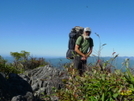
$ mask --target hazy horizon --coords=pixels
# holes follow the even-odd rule
[[[54,57],[48,58],[43,57],[45,60],[46,61],[50,63],[53,67],[59,67],[57,68],[62,67],[63,68],[62,64],[63,65],[67,63],[72,63],[73,61],[74,60],[69,60],[64,57],[59,57],[55,58],[57,57],[52,58]],[[129,58],[129,63],[131,68],[134,68],[134,57],[119,57],[118,57],[114,60],[113,65],[118,69],[123,67],[124,70],[123,63],[124,62],[126,58]],[[89,63],[94,64],[97,62],[97,57],[92,57],[88,58],[88,60],[87,64],[91,64]],[[4,59],[8,61],[10,63],[12,63],[14,61],[13,57],[9,56],[10,57],[4,57]],[[111,60],[109,59],[113,57],[111,57],[101,57],[99,58],[103,61]]]

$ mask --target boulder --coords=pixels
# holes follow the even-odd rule
[[[21,95],[14,96],[11,100],[12,101],[33,101],[34,100],[33,95],[31,92],[27,92],[26,95],[23,96]]]
[[[12,93],[11,95],[9,84],[1,72],[0,75],[0,99],[4,101],[6,98],[6,100],[10,100]]]
[[[19,75],[12,73],[10,73],[9,76],[8,80],[7,80],[11,89],[11,91],[13,95],[14,96],[21,95],[25,96],[23,95],[26,95],[27,92],[31,92],[32,93],[33,92],[31,86],[28,82],[28,81],[25,80],[25,78],[23,78],[23,75]]]
[[[63,87],[62,79],[67,78],[67,77],[66,73],[56,68],[50,67],[52,66],[47,65],[47,66],[37,68],[33,70],[29,71],[26,73],[27,75],[30,79],[30,84],[34,93],[34,96],[40,96],[43,92],[46,95],[51,95],[53,92],[53,88],[59,89]]]
[[[67,73],[63,71],[65,70],[60,70],[56,68],[52,67],[48,65],[47,66],[39,67],[32,70],[27,71],[23,74],[19,74],[10,73],[8,79],[1,73],[0,74],[0,99],[3,101],[40,101],[42,100],[38,98],[44,97],[42,96],[46,95],[52,95],[53,93],[53,88],[59,89],[63,87],[62,79],[68,78],[67,77]],[[57,101],[58,99],[57,97],[53,96],[51,96],[51,101]]]

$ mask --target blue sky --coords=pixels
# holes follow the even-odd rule
[[[65,56],[66,52],[68,48],[68,34],[73,27],[75,26],[90,27],[92,31],[91,37],[93,38],[94,42],[94,49],[93,55],[99,50],[99,41],[98,37],[94,33],[99,34],[101,39],[101,44],[106,43],[106,45],[101,52],[101,56],[111,56],[114,51],[120,55],[118,56],[134,56],[133,38],[134,34],[134,1],[132,0],[0,0],[0,55],[10,55],[10,52],[19,52],[23,50],[30,52],[34,56],[58,57]]]

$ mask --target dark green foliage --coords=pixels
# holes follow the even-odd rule
[[[82,77],[78,75],[78,74],[77,70],[76,70],[71,67],[66,69],[69,75],[69,77],[68,79],[64,79],[63,81],[65,85],[65,88],[60,89],[62,90],[57,90],[57,91],[56,95],[59,97],[59,101],[133,101],[134,99],[134,79],[134,75],[130,72],[129,68],[125,73],[118,70],[113,71],[115,72],[109,72],[105,70],[101,71],[102,70],[97,69],[97,67],[93,68],[89,71],[86,71]]]
[[[12,64],[8,63],[7,62],[1,55],[0,57],[0,72],[1,72],[7,75],[10,73],[17,73],[17,74],[21,72],[15,68]]]
[[[15,59],[15,61],[27,60],[30,55],[30,53],[25,51],[21,51],[20,53],[16,52],[10,52],[11,56],[13,56]]]
[[[44,58],[35,58],[30,56],[30,52],[22,51],[20,53],[16,52],[12,52],[10,53],[14,58],[15,60],[13,65],[17,68],[25,70],[32,69],[36,68],[40,66],[44,66],[49,64],[50,63],[46,62]]]
[[[32,69],[36,68],[40,66],[44,66],[49,64],[50,63],[46,62],[44,58],[37,58],[31,57],[28,59],[29,60],[23,63],[25,67],[25,69]]]
[[[18,52],[13,52],[9,53],[11,54],[12,57],[13,55],[14,61],[13,63],[8,63],[1,55],[0,58],[0,72],[1,72],[7,75],[10,73],[14,73],[18,74],[19,73],[23,73],[25,70],[32,69],[36,68],[40,66],[44,66],[49,64],[50,63],[46,62],[44,58],[35,58],[30,56],[30,52],[22,51],[20,53]]]

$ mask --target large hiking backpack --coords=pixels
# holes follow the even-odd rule
[[[77,27],[72,28],[71,32],[69,34],[69,40],[68,45],[68,49],[66,53],[66,58],[69,59],[74,59],[75,52],[74,49],[75,47],[75,43],[78,37],[82,35],[83,33],[84,28],[79,26],[75,26]]]

